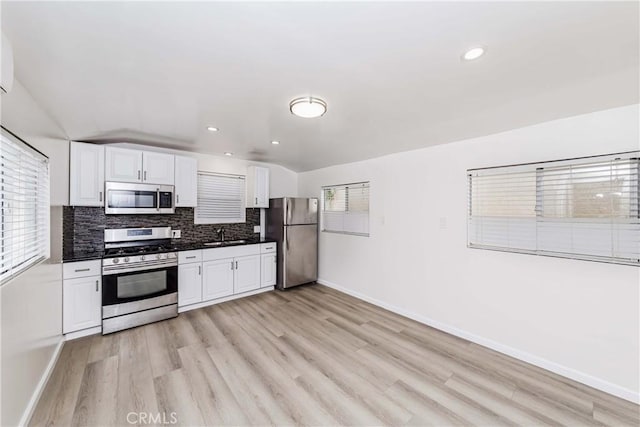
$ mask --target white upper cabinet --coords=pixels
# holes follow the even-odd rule
[[[246,184],[247,193],[246,202],[246,207],[251,208],[269,208],[269,169],[265,167],[255,166],[249,166],[247,171]]]
[[[143,160],[143,151],[127,149],[114,147],[105,147],[106,157],[106,181],[127,182],[142,182]]]
[[[155,184],[174,185],[174,155],[162,153],[143,151],[143,166],[142,181],[151,184]]]
[[[93,144],[74,142],[70,142],[70,181],[69,204],[72,206],[104,206],[105,157],[105,150],[104,146]]]
[[[175,207],[197,207],[197,159],[183,156],[175,156]]]
[[[126,182],[174,185],[174,156],[170,154],[151,152],[113,147],[106,147],[106,181]]]

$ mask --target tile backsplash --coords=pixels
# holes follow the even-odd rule
[[[178,242],[187,243],[217,240],[215,230],[223,226],[227,240],[255,238],[254,226],[260,225],[260,209],[246,209],[246,222],[230,224],[194,224],[194,208],[176,208],[174,214],[138,215],[106,215],[102,207],[84,207],[64,206],[63,211],[63,253],[68,255],[74,252],[88,252],[101,251],[104,246],[104,230],[114,228],[157,227],[169,226],[175,230],[181,230],[181,237]]]

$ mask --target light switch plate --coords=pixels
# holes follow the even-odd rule
[[[172,230],[172,238],[181,238],[181,230]]]
[[[439,220],[439,227],[442,231],[443,230],[447,228],[447,218],[445,217],[440,217]]]
[[[259,226],[254,226],[254,233],[260,233],[261,231],[261,227]]]

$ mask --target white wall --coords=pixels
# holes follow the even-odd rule
[[[299,175],[299,195],[319,197],[321,186],[367,180],[371,181],[370,238],[324,233],[320,237],[319,274],[322,281],[438,326],[627,398],[637,400],[639,385],[639,309],[640,269],[635,267],[471,249],[466,248],[466,169],[471,168],[585,156],[640,149],[638,104],[559,120],[488,136],[303,173]]]
[[[46,262],[30,269],[13,280],[0,287],[0,425],[17,425],[33,402],[37,391],[62,339],[62,270],[60,262],[61,230],[61,208],[52,209],[52,258]],[[51,163],[51,205],[63,205],[68,198],[68,144],[61,129],[38,105],[19,81],[15,81],[13,89],[10,93],[1,95],[2,125],[50,157]]]
[[[50,185],[51,189],[50,200],[52,206],[60,206],[68,204],[69,144],[65,133],[57,123],[39,106],[26,89],[19,81],[15,80],[14,87],[10,93],[4,94],[0,98],[2,125],[49,157],[50,165]]]

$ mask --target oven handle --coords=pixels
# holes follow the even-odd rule
[[[151,264],[143,266],[133,266],[125,268],[121,267],[107,266],[103,267],[102,275],[112,275],[116,274],[134,272],[152,270],[157,270],[170,267],[177,267],[178,264],[177,261],[169,263],[165,261],[154,264]]]
[[[156,206],[157,211],[160,211],[160,204],[161,206],[160,197],[160,190],[158,187],[156,190],[157,193]],[[146,178],[146,170],[145,172],[145,180]]]

